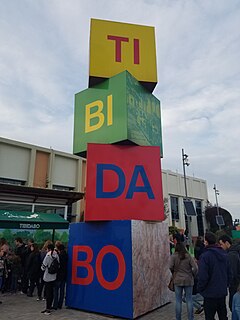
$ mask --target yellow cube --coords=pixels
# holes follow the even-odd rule
[[[91,19],[90,42],[89,84],[89,88],[102,81],[126,70],[129,72],[151,92],[152,92],[157,83],[156,51],[154,27],[108,21],[95,19]]]

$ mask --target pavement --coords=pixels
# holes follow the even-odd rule
[[[37,296],[31,297],[27,297],[26,295],[18,293],[10,295],[8,294],[0,295],[0,300],[3,302],[0,305],[0,320],[40,320],[48,318],[52,320],[77,320],[81,319],[86,320],[97,320],[123,319],[121,318],[82,311],[81,310],[71,309],[64,307],[60,310],[53,311],[51,315],[47,315],[41,314],[41,311],[45,309],[45,301],[36,301]],[[175,314],[174,310],[175,306],[174,299],[174,295],[173,293],[170,303],[146,314],[142,316],[138,317],[138,319],[143,320],[175,320]],[[187,320],[186,306],[183,302],[182,307],[183,307],[182,314],[182,320]],[[195,320],[205,320],[204,313],[199,314],[201,315],[195,315]],[[231,315],[229,311],[229,319],[231,319]],[[216,320],[219,318],[216,315]]]

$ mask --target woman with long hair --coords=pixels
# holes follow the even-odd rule
[[[185,296],[187,307],[188,320],[193,320],[194,318],[193,314],[192,291],[194,283],[194,278],[197,273],[197,265],[194,260],[187,251],[183,243],[177,243],[175,249],[175,253],[171,256],[170,261],[170,269],[174,277],[174,283],[176,303],[175,308],[176,316],[176,320],[181,320],[183,291],[185,294]]]
[[[28,259],[27,268],[27,274],[28,278],[30,281],[30,285],[29,290],[27,294],[28,297],[32,297],[34,292],[35,286],[37,286],[38,294],[39,297],[39,291],[40,287],[39,282],[41,266],[40,251],[39,253],[38,245],[34,243],[32,243],[30,247],[31,252]]]

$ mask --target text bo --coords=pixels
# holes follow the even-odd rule
[[[105,245],[99,252],[96,257],[95,270],[97,279],[101,286],[107,290],[115,290],[119,288],[122,284],[125,278],[126,270],[126,265],[124,257],[120,249],[113,245]],[[89,285],[93,282],[94,276],[94,266],[92,265],[93,257],[93,251],[90,246],[84,245],[76,245],[71,249],[73,250],[72,255],[72,284],[81,285]],[[103,259],[108,254],[114,255],[117,260],[118,264],[118,273],[115,280],[109,281],[104,278],[102,267]],[[86,277],[82,277],[78,276],[78,268],[82,268],[86,269],[87,273]],[[79,253],[85,253],[86,258],[83,260],[79,260]]]

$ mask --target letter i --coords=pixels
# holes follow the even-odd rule
[[[140,50],[139,43],[139,39],[134,39],[134,64],[140,64],[140,53],[139,48]]]
[[[107,98],[107,125],[109,126],[113,124],[112,113],[112,95],[109,95]]]

